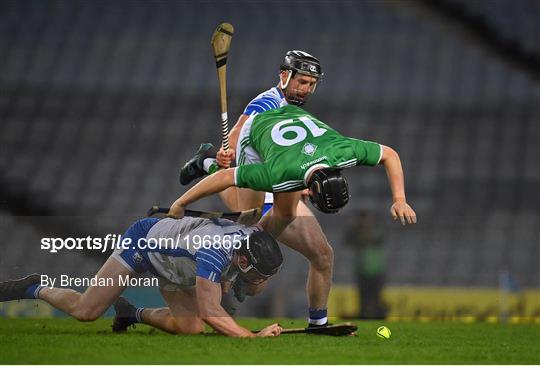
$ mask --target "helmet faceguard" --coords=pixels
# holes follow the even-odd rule
[[[322,79],[323,74],[321,68],[319,60],[313,56],[303,51],[297,50],[293,50],[287,52],[283,63],[280,68],[281,71],[288,71],[288,75],[286,80],[284,83],[280,78],[280,87],[283,91],[288,102],[288,103],[300,106],[305,103],[306,96],[314,93],[317,85]],[[291,93],[287,88],[289,85],[291,78],[294,78],[298,74],[300,74],[313,77],[317,79],[316,82],[305,97],[301,98],[295,93]]]

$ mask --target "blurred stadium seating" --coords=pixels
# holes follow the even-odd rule
[[[305,49],[321,59],[325,78],[306,108],[345,134],[392,145],[401,155],[405,169],[408,196],[419,214],[419,225],[404,229],[387,221],[388,283],[397,284],[497,286],[499,270],[509,270],[521,286],[540,287],[540,196],[537,191],[540,183],[540,85],[525,71],[487,51],[425,10],[421,2],[373,1],[293,2],[284,7],[275,2],[103,1],[2,1],[0,7],[0,218],[2,252],[0,278],[19,274],[20,253],[36,253],[40,236],[51,234],[47,227],[30,225],[22,215],[85,216],[70,228],[119,233],[133,216],[142,216],[153,202],[170,203],[183,191],[177,182],[178,169],[203,140],[219,143],[217,82],[209,45],[210,33],[224,19],[235,25],[236,32],[228,64],[230,116],[237,117],[248,100],[275,83],[279,65],[287,49]],[[533,55],[540,55],[538,1],[476,1],[452,0],[473,15],[485,18],[501,35]],[[348,172],[353,199],[341,215],[349,215],[357,209],[368,209],[386,216],[391,201],[383,169],[358,168]],[[338,216],[318,216],[336,251],[336,282],[351,281],[351,270]],[[301,256],[289,254],[276,285],[304,287],[307,266]],[[216,198],[202,202],[199,208],[224,208]],[[76,265],[96,260],[73,253]],[[300,304],[305,299],[304,291],[297,291]]]

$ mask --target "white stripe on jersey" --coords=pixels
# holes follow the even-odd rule
[[[254,115],[268,110],[275,109],[288,104],[285,99],[277,88],[278,87],[272,87],[272,88],[261,93],[251,100],[248,104],[244,110],[243,114],[250,115]]]
[[[218,254],[224,259],[225,263],[226,262],[230,259],[227,255],[227,254],[222,251],[222,250],[219,249],[213,253]]]
[[[352,166],[356,165],[357,163],[357,159],[355,159],[357,158],[353,159],[339,163],[338,166],[350,166],[352,165],[350,164],[355,164],[353,165]]]
[[[214,264],[214,263],[199,256],[198,259],[199,260],[203,261],[207,263],[208,263],[215,268],[216,268],[217,271],[220,272],[223,270],[219,268]]]
[[[282,186],[278,188],[274,188],[274,185],[273,188],[272,186],[273,192],[279,192],[286,191],[290,190],[294,188],[304,187],[303,181],[299,182],[301,183],[295,183],[293,182],[287,185]]]
[[[222,259],[215,256],[210,253],[203,251],[199,251],[198,253],[198,257],[202,260],[201,255],[207,256],[213,259],[217,262],[224,267],[226,266],[227,262],[227,261]]]
[[[278,184],[271,186],[274,188],[281,188],[282,186],[286,186],[292,183],[296,183],[295,184],[299,183],[303,183],[303,180],[292,180],[288,181]]]

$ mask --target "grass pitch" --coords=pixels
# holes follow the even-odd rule
[[[174,364],[229,364],[359,364],[363,363],[440,364],[462,363],[473,364],[513,363],[522,364],[540,364],[540,325],[505,325],[491,324],[429,323],[358,321],[359,329],[356,337],[337,337],[306,335],[285,335],[277,338],[255,339],[234,339],[217,335],[203,336],[172,336],[141,325],[125,334],[112,334],[110,330],[110,318],[91,323],[80,323],[71,319],[5,319],[0,319],[0,363],[57,364]],[[385,323],[393,332],[390,340],[379,339],[375,334],[377,327]],[[272,321],[244,319],[239,322],[250,328],[259,328]],[[300,327],[305,325],[304,320],[280,320],[284,327]]]

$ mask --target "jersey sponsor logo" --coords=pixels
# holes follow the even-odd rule
[[[327,155],[320,157],[316,159],[303,164],[299,167],[302,169],[305,169],[310,166],[317,163],[328,159]]]
[[[309,156],[313,156],[313,155],[317,149],[317,146],[309,142],[303,145],[302,151],[303,153]]]

